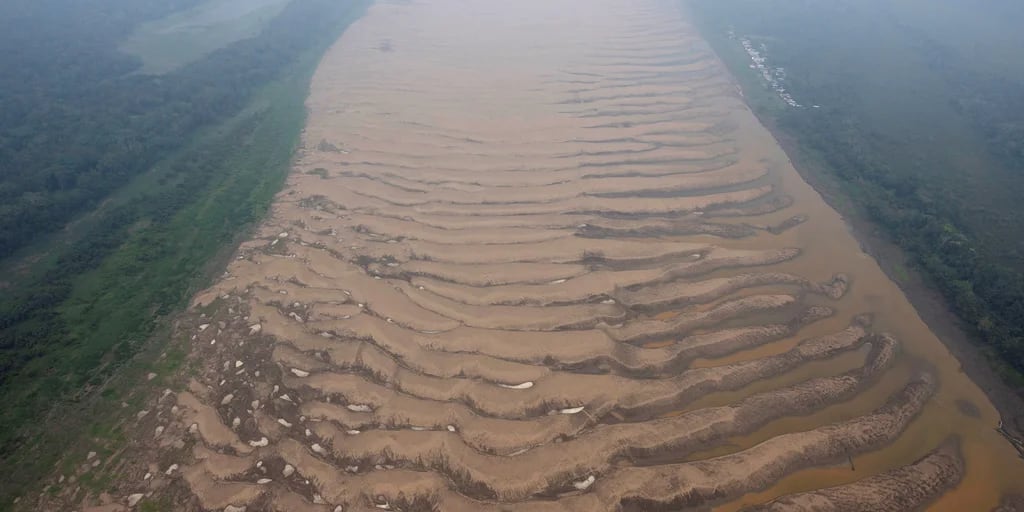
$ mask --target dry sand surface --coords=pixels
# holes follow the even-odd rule
[[[199,295],[183,329],[189,329],[198,370],[187,389],[155,403],[158,449],[121,488],[155,499],[168,495],[180,509],[244,510],[644,511],[719,508],[723,510],[992,510],[1004,495],[1020,492],[1024,464],[997,432],[996,411],[872,260],[863,254],[838,217],[797,175],[777,145],[749,111],[726,71],[673,1],[525,0],[518,1],[416,0],[379,2],[334,45],[318,69],[307,104],[310,115],[294,170],[268,218],[213,287]]]

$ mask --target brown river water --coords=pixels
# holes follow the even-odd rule
[[[840,216],[799,176],[771,135],[747,108],[726,70],[674,2],[593,0],[415,0],[377,2],[326,54],[312,82],[302,149],[287,184],[255,238],[243,245],[224,278],[195,300],[223,324],[195,331],[195,354],[208,365],[178,397],[183,427],[199,440],[179,470],[196,508],[248,507],[252,510],[736,510],[761,505],[757,510],[992,510],[1004,494],[1024,492],[1024,462],[996,431],[997,411],[870,256],[863,252]]]

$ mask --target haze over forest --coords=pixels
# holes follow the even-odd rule
[[[559,510],[1018,510],[1024,455],[1024,158],[1024,5],[1010,0],[520,0],[10,0],[0,4],[0,293],[0,462],[12,471],[0,484],[0,510]]]

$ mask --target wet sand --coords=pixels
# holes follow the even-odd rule
[[[862,252],[841,219],[798,175],[776,143],[743,103],[732,80],[683,13],[667,1],[380,1],[333,46],[316,72],[308,102],[309,118],[293,173],[254,240],[244,243],[222,279],[194,300],[193,353],[201,368],[177,399],[172,422],[160,433],[193,441],[166,478],[178,484],[191,508],[267,510],[719,510],[869,509],[897,483],[906,488],[897,509],[992,510],[1004,496],[1024,492],[1024,463],[996,430],[997,412],[870,257]]]

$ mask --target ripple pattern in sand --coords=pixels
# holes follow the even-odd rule
[[[308,103],[310,116],[294,172],[255,239],[245,243],[223,279],[196,299],[216,325],[196,331],[196,351],[207,365],[177,400],[198,443],[183,475],[200,507],[296,510],[665,510],[721,504],[769,487],[791,474],[885,448],[901,436],[937,391],[937,378],[927,370],[907,372],[877,398],[837,416],[822,412],[860,397],[887,375],[900,355],[900,340],[873,329],[871,313],[842,305],[857,276],[842,268],[807,274],[800,269],[804,251],[787,234],[809,219],[781,184],[778,166],[744,147],[737,125],[751,120],[723,67],[679,13],[658,2],[525,1],[505,3],[438,0],[379,3],[334,46],[317,71]],[[919,507],[958,482],[964,469],[954,440],[891,475],[920,489],[899,506]],[[766,510],[825,503],[837,510],[892,480],[870,479],[765,503]],[[808,416],[801,428],[742,442],[782,418]]]

